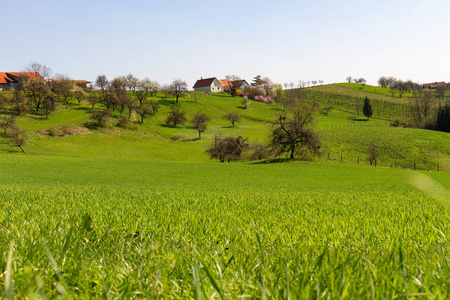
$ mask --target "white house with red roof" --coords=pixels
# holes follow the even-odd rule
[[[213,92],[222,92],[224,91],[220,81],[215,77],[211,77],[213,78],[202,79],[198,80],[197,81],[193,87],[194,91]]]

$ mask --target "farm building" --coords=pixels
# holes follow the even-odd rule
[[[212,77],[212,78],[203,79],[197,80],[197,81],[193,87],[195,91],[214,92],[223,92],[223,89],[220,82],[216,77]]]
[[[79,86],[85,90],[87,89],[87,85],[91,83],[93,83],[92,82],[84,80],[71,80],[75,85]],[[51,83],[55,82],[68,81],[65,79],[51,79],[49,82]]]
[[[32,78],[38,78],[44,81],[46,80],[37,72],[0,72],[0,90],[8,90],[15,89],[21,78],[31,79]]]
[[[236,89],[238,89],[242,90],[246,89],[249,85],[246,80],[234,80],[236,81],[231,81],[231,82]]]
[[[432,83],[429,83],[423,84],[423,89],[435,89],[437,86],[442,85],[446,85],[446,83],[444,82],[436,82]]]
[[[221,83],[221,86],[224,92],[229,92],[231,88],[232,87],[233,87],[232,81],[231,81],[227,79],[223,79],[218,81]]]
[[[249,86],[246,80],[237,80],[231,81],[227,79],[218,80],[215,76],[214,78],[201,79],[197,81],[193,87],[195,91],[214,92],[229,92],[232,88],[237,89],[243,90]]]

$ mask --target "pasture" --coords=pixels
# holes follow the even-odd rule
[[[391,169],[304,163],[262,164],[242,163],[222,164],[116,159],[0,156],[1,174],[0,211],[0,292],[20,298],[51,298],[65,295],[70,298],[230,298],[247,297],[259,299],[294,298],[393,298],[406,295],[423,295],[429,298],[443,299],[449,296],[448,234],[450,234],[448,204],[450,183],[448,172],[417,172]]]
[[[321,139],[323,156],[307,162],[237,162],[221,164],[210,160],[205,151],[215,136],[245,136],[252,142],[266,142],[271,123],[284,108],[280,105],[253,102],[244,110],[239,99],[220,94],[180,100],[176,106],[185,111],[189,120],[196,111],[202,111],[211,118],[206,132],[199,141],[197,131],[188,124],[173,128],[163,124],[174,101],[159,94],[150,98],[161,103],[160,111],[137,126],[135,131],[115,127],[93,130],[84,127],[89,120],[90,105],[69,100],[69,108],[61,106],[47,119],[34,115],[17,117],[17,124],[27,132],[26,153],[0,143],[0,293],[5,299],[80,298],[128,299],[132,298],[215,299],[296,299],[361,298],[384,299],[419,296],[432,299],[449,298],[450,284],[448,254],[450,179],[447,172],[411,171],[413,161],[420,170],[450,170],[450,142],[447,133],[389,126],[389,121],[380,119],[354,120],[354,112],[345,110],[345,105],[355,105],[352,96],[331,92],[336,88],[323,86],[310,89],[307,93],[323,105],[340,98],[342,106],[326,115],[317,114],[316,128]],[[45,131],[57,125],[80,129],[76,135],[51,137]],[[367,147],[376,144],[380,153],[377,167],[367,165]],[[242,122],[233,127],[221,116],[234,110],[241,114]],[[120,116],[116,110],[113,121]]]

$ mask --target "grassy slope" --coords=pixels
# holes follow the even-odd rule
[[[392,95],[389,87],[385,88],[379,87],[380,86],[365,85],[363,88],[360,84],[356,83],[338,83],[337,86],[345,87],[351,89],[357,90],[362,92],[371,93],[382,95],[386,95],[390,97],[392,97]],[[412,92],[406,92],[403,94],[403,98],[409,98],[413,97],[413,96]],[[397,92],[396,95],[398,96]]]
[[[239,135],[249,137],[250,141],[266,142],[271,123],[282,110],[280,106],[264,104],[252,101],[248,109],[243,109],[240,104],[241,98],[220,94],[215,94],[210,96],[203,95],[197,102],[192,99],[181,99],[177,106],[186,112],[189,120],[197,109],[204,112],[212,118],[201,140],[195,140],[199,133],[188,124],[175,128],[165,126],[164,121],[170,108],[174,104],[174,100],[160,95],[152,99],[161,103],[161,109],[156,116],[146,119],[137,131],[124,130],[117,127],[111,130],[96,130],[86,134],[63,137],[50,137],[36,132],[57,125],[82,126],[89,118],[90,108],[86,105],[77,106],[73,101],[68,109],[62,106],[46,120],[38,116],[30,116],[20,117],[18,121],[19,126],[28,132],[30,140],[26,147],[27,155],[81,157],[97,157],[191,161],[209,161],[208,157],[204,152],[215,135]],[[380,149],[379,165],[390,166],[396,164],[411,169],[415,160],[420,169],[435,169],[437,163],[441,163],[441,169],[449,168],[448,163],[450,144],[447,133],[435,132],[415,129],[391,128],[389,122],[375,119],[368,121],[348,121],[351,114],[334,109],[328,116],[318,115],[318,129],[323,141],[323,148],[325,155],[321,160],[328,160],[328,152],[332,160],[340,159],[342,153],[344,162],[356,163],[359,156],[361,163],[366,163],[366,150],[370,144],[376,144]],[[234,127],[227,121],[222,119],[223,115],[235,110],[242,116],[242,122]],[[0,151],[21,155],[18,149],[0,144]],[[327,89],[327,93],[343,87],[334,86],[321,86],[313,89]],[[351,90],[352,95],[362,92]],[[176,142],[171,137],[180,137]]]
[[[411,293],[429,294],[439,299],[448,297],[450,269],[445,259],[448,255],[449,216],[446,199],[450,184],[448,172],[426,172],[435,181],[424,186],[425,195],[411,183],[420,172],[355,165],[355,157],[364,155],[367,142],[380,141],[387,150],[396,147],[408,160],[413,150],[436,159],[449,158],[448,134],[421,130],[389,127],[388,122],[380,120],[349,122],[347,113],[335,109],[327,116],[319,115],[318,127],[326,150],[332,153],[330,161],[326,156],[314,163],[240,163],[222,164],[211,162],[203,152],[215,134],[248,136],[253,140],[265,140],[267,124],[281,108],[253,102],[247,110],[240,109],[240,100],[221,95],[203,96],[197,103],[183,99],[179,105],[191,117],[194,111],[201,109],[213,118],[203,140],[190,142],[172,141],[170,137],[193,138],[198,134],[188,126],[170,128],[161,125],[172,103],[171,99],[157,98],[162,104],[161,112],[145,122],[138,132],[99,130],[86,135],[53,138],[36,134],[40,130],[57,125],[81,126],[89,118],[86,107],[61,108],[47,120],[22,116],[19,125],[29,131],[30,139],[26,155],[3,145],[0,157],[0,274],[7,268],[9,243],[13,241],[13,274],[16,298],[54,298],[63,291],[80,298],[151,297],[193,298],[195,285],[199,286],[203,298],[213,298],[222,292],[227,299],[249,294],[253,298],[300,298],[314,298],[317,294],[332,298],[392,298]],[[242,123],[233,128],[220,116],[234,109],[244,116]],[[0,276],[0,295],[4,291],[6,276]],[[337,155],[342,152],[347,163],[336,162]],[[129,237],[132,232],[140,232],[137,238]],[[198,282],[193,277],[192,270],[198,273]]]

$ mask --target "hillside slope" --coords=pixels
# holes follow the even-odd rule
[[[86,102],[78,106],[75,100],[71,100],[68,108],[61,106],[47,119],[34,115],[18,117],[18,125],[27,132],[29,138],[25,154],[20,153],[20,149],[10,147],[4,144],[0,145],[0,153],[12,155],[34,155],[74,157],[92,157],[191,161],[208,161],[209,157],[204,153],[215,135],[228,136],[247,136],[250,142],[266,142],[271,123],[284,109],[276,104],[271,105],[252,101],[248,109],[242,109],[240,97],[234,98],[224,94],[202,95],[197,101],[192,98],[181,100],[176,106],[185,112],[189,121],[196,111],[202,111],[211,118],[206,131],[198,141],[198,132],[187,123],[174,129],[163,124],[170,108],[175,105],[174,100],[159,94],[149,99],[160,102],[161,108],[156,115],[145,120],[143,124],[139,124],[136,131],[122,129],[118,127],[107,129],[89,130],[83,127],[89,121],[91,108]],[[450,140],[447,133],[407,128],[393,128],[389,126],[390,122],[376,119],[352,121],[354,114],[335,109],[326,116],[318,114],[317,128],[322,138],[324,155],[319,159],[325,161],[341,161],[351,163],[366,163],[368,145],[375,144],[379,149],[380,155],[378,165],[412,168],[415,161],[418,169],[436,169],[439,162],[441,170],[448,168],[450,153]],[[361,98],[364,94],[357,95],[358,90],[352,91],[353,95],[343,95],[338,86],[322,86],[308,89],[308,97],[315,100],[319,96],[328,100],[336,96],[334,101],[353,102],[353,97]],[[74,131],[78,134],[62,137],[52,137],[45,133],[47,129],[64,126],[83,128]],[[242,122],[233,127],[229,121],[224,120],[221,116],[234,110],[242,116]],[[137,123],[139,117],[133,114],[132,119]],[[114,118],[120,116],[116,110]]]

